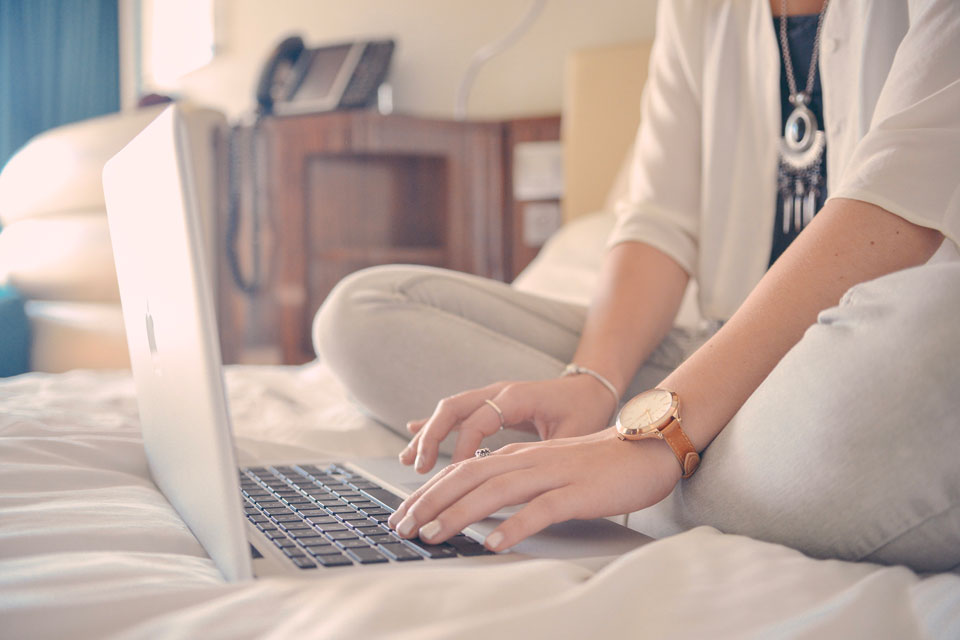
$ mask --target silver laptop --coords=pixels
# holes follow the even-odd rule
[[[399,501],[425,480],[392,459],[277,461],[249,467],[238,467],[223,379],[212,294],[202,236],[187,129],[176,104],[166,110],[107,164],[102,174],[131,364],[136,386],[145,449],[154,481],[229,581],[280,574],[320,577],[344,572],[394,570],[407,565],[508,562],[532,558],[561,558],[596,567],[650,540],[609,520],[575,521],[552,526],[506,553],[490,554],[480,544],[505,514],[498,514],[471,527],[448,543],[435,545],[397,538],[384,523]]]

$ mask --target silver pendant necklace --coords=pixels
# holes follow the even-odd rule
[[[783,234],[789,234],[792,229],[798,232],[811,221],[816,211],[817,199],[823,189],[820,172],[826,144],[825,135],[820,129],[815,115],[809,106],[816,73],[822,24],[829,0],[825,0],[819,15],[812,56],[806,84],[804,91],[798,91],[789,50],[787,34],[787,0],[781,0],[781,9],[779,29],[780,43],[790,93],[789,100],[794,107],[787,119],[780,145],[780,159],[778,173],[778,186],[783,202]]]

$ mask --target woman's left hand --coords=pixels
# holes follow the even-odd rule
[[[668,445],[660,440],[620,441],[612,427],[590,435],[539,442],[510,444],[484,458],[473,458],[447,466],[403,502],[388,522],[403,537],[418,537],[429,543],[438,543],[458,533],[464,528],[508,506],[526,504],[503,522],[488,536],[485,543],[488,549],[498,551],[511,547],[553,523],[574,519],[589,519],[628,513],[655,504],[667,496],[681,477],[680,465]]]

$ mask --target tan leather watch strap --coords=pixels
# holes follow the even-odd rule
[[[682,478],[686,479],[693,475],[700,463],[700,457],[695,448],[683,430],[679,420],[675,418],[661,432],[664,439],[673,451],[679,462],[683,473]]]

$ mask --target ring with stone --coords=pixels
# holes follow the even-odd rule
[[[476,458],[482,458],[490,455],[492,451],[488,448],[484,447],[476,450],[475,455]]]

